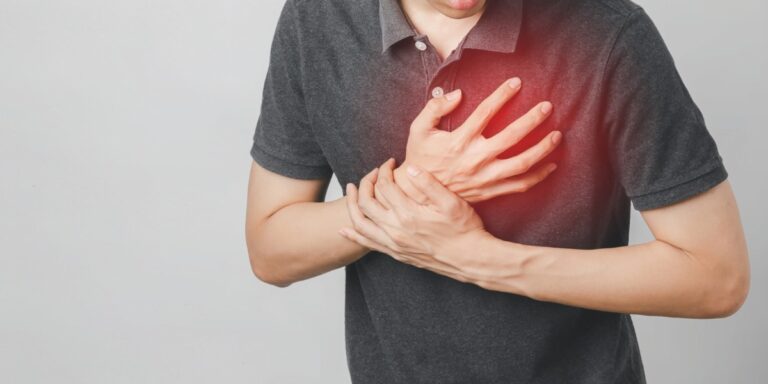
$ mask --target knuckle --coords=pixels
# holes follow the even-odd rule
[[[460,212],[460,204],[455,199],[448,202],[447,202],[445,207],[449,215],[450,215],[454,217],[458,216]]]
[[[467,176],[472,173],[471,167],[464,162],[460,162],[454,166],[452,172],[453,178],[456,182],[460,182],[468,178]]]
[[[525,116],[520,119],[520,129],[527,133],[539,124],[540,120],[538,113],[534,113]]]
[[[489,101],[485,101],[483,102],[477,106],[476,111],[482,118],[481,120],[484,120],[488,118],[493,112],[493,108],[490,104]]]
[[[460,153],[464,152],[465,145],[464,141],[458,138],[457,139],[450,141],[446,148],[449,153]]]
[[[361,206],[361,211],[365,217],[371,217],[372,215],[372,213],[371,204],[366,204],[363,206]]]
[[[532,166],[534,162],[530,157],[519,158],[519,167],[521,172],[525,172],[529,170]]]
[[[497,170],[487,168],[483,172],[479,172],[476,177],[475,181],[477,185],[486,185],[491,183],[499,179],[501,175],[499,174]]]
[[[402,244],[406,242],[406,236],[401,232],[395,232],[391,234],[390,237],[396,244]]]
[[[523,173],[527,170],[526,165],[524,159],[520,158],[521,157],[517,157],[512,160],[511,164],[511,170],[512,168],[514,174],[517,175]]]
[[[467,191],[466,192],[466,193],[461,196],[464,200],[471,203],[472,202],[478,201],[482,199],[483,194],[481,190],[475,189],[471,189]]]
[[[425,104],[425,109],[429,112],[433,114],[439,114],[441,110],[441,104],[439,99],[437,98],[432,98]]]
[[[485,147],[488,153],[497,153],[502,152],[509,146],[514,142],[505,142],[504,140],[500,140],[500,138],[492,138],[488,139],[483,137],[480,141],[481,141],[481,145]]]

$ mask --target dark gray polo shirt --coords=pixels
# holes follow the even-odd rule
[[[498,157],[504,158],[517,154],[556,128],[564,133],[563,143],[547,158],[560,166],[550,177],[526,193],[511,194],[473,204],[489,232],[502,239],[525,244],[586,249],[627,245],[631,204],[640,211],[672,204],[711,188],[728,177],[720,155],[655,26],[640,6],[626,0],[490,0],[479,22],[446,60],[441,62],[426,36],[413,33],[395,0],[288,0],[277,25],[251,156],[267,170],[299,179],[329,178],[334,172],[341,186],[358,180],[391,156],[403,162],[410,123],[430,97],[461,87],[465,98],[455,112],[441,122],[440,130],[454,130],[481,101],[506,78],[520,76],[524,87],[491,122],[483,134],[490,137],[541,100],[553,101],[554,113],[528,137]],[[399,262],[384,253],[372,252],[346,267],[345,325],[348,364],[353,383],[504,383],[645,383],[643,367],[631,315],[578,308],[485,289]]]

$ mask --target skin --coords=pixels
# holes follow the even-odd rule
[[[749,291],[750,273],[747,248],[737,206],[730,184],[727,180],[707,191],[672,205],[640,212],[655,239],[646,243],[620,247],[587,250],[524,245],[499,239],[484,230],[482,221],[470,205],[445,187],[429,172],[414,167],[415,176],[409,175],[414,185],[431,198],[425,205],[413,200],[393,180],[393,158],[364,177],[359,190],[351,183],[347,185],[347,207],[354,226],[339,231],[340,235],[370,249],[388,254],[399,261],[487,289],[523,295],[534,299],[605,311],[674,317],[701,318],[718,318],[732,315],[743,305]]]
[[[750,274],[746,243],[733,192],[727,180],[710,190],[670,206],[641,212],[655,239],[645,244],[594,250],[541,247],[512,243],[495,238],[483,229],[482,222],[467,201],[482,200],[500,194],[526,192],[553,170],[547,164],[533,168],[542,156],[512,157],[502,164],[497,160],[487,161],[477,134],[488,120],[513,94],[503,96],[480,104],[476,112],[480,117],[454,137],[430,135],[438,118],[451,111],[451,101],[446,97],[431,100],[411,127],[405,162],[395,169],[393,158],[361,179],[359,189],[348,183],[346,196],[330,202],[322,202],[330,180],[293,180],[267,170],[252,161],[246,217],[246,239],[252,270],[260,280],[281,288],[353,262],[372,250],[381,251],[402,262],[487,289],[518,294],[541,300],[600,310],[679,317],[709,318],[729,316],[739,309],[748,295]],[[458,20],[472,16],[476,5],[456,4],[449,0],[403,0],[403,8],[408,2],[426,4],[446,17]],[[549,115],[538,106],[525,116],[536,117],[525,122],[524,116],[501,132],[522,136]],[[558,132],[538,143],[548,154],[560,140]],[[451,46],[450,39],[443,43],[429,34],[432,45]],[[435,156],[447,148],[453,150],[455,158]],[[406,172],[409,165],[420,172],[414,177]],[[412,22],[420,17],[409,15]]]

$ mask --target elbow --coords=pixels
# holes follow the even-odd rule
[[[273,262],[270,262],[271,257],[269,257],[268,252],[256,246],[255,241],[252,241],[250,238],[246,237],[246,241],[247,249],[251,270],[254,276],[259,280],[270,285],[282,288],[287,287],[294,282],[290,281],[281,276],[284,275],[278,271]]]
[[[245,241],[251,269],[254,276],[259,280],[270,285],[282,288],[287,287],[294,282],[282,277],[280,272],[275,267],[275,263],[270,262],[269,252],[258,246],[260,242],[257,238],[257,227],[247,221],[245,228]]]
[[[280,275],[274,268],[264,261],[265,257],[249,254],[250,263],[252,272],[257,279],[267,284],[277,287],[284,288],[290,286],[293,282],[283,278]]]
[[[750,282],[749,270],[747,266],[742,272],[733,272],[721,275],[720,279],[714,280],[719,282],[711,297],[706,315],[709,318],[723,318],[731,316],[737,312],[742,307],[746,300],[749,292]]]

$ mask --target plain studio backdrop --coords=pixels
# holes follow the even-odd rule
[[[146,0],[100,1],[0,0],[0,313],[0,383],[348,383],[343,331],[344,275],[341,269],[281,289],[258,281],[250,271],[244,237],[244,217],[252,135],[258,117],[271,40],[283,1],[234,1]],[[768,383],[768,366],[765,359],[768,287],[765,255],[768,245],[766,209],[766,100],[768,57],[768,6],[762,1],[641,0],[659,28],[718,145],[737,196],[750,249],[753,277],[749,299],[739,312],[725,319],[701,320],[633,315],[649,383]],[[634,211],[631,244],[650,240],[650,234],[638,213]],[[326,199],[342,196],[334,178]]]

